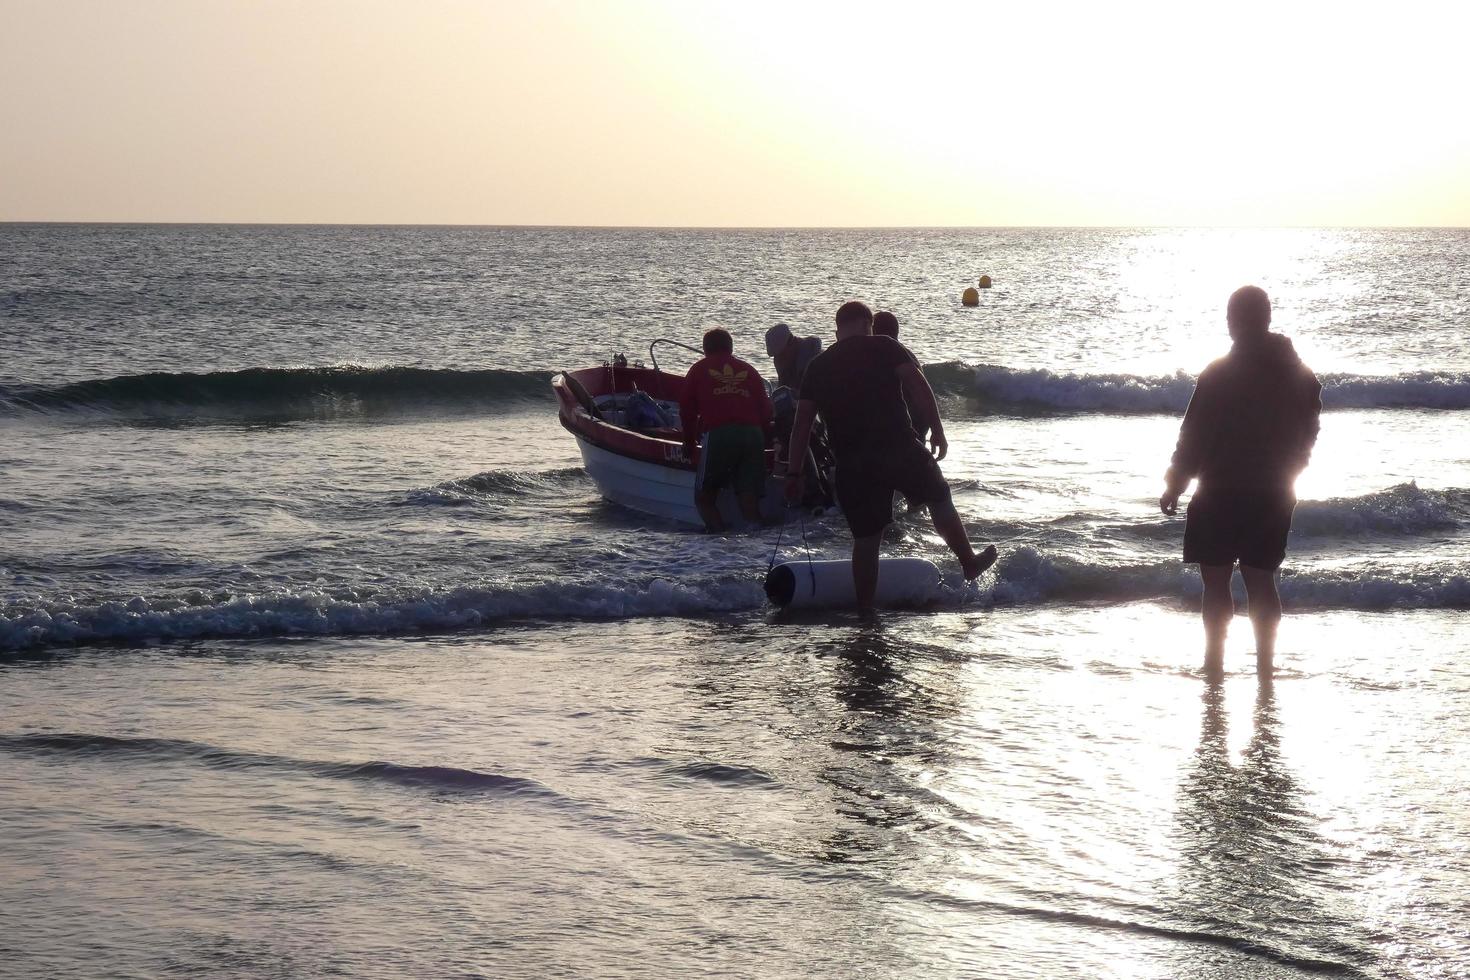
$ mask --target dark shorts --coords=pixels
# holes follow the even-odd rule
[[[836,468],[836,495],[854,537],[867,537],[880,533],[892,520],[893,493],[901,491],[913,506],[949,504],[951,498],[950,489],[936,461],[923,445],[915,440],[882,451],[857,455],[839,456]]]
[[[1210,565],[1232,565],[1236,562],[1263,570],[1276,570],[1284,560],[1296,500],[1292,490],[1254,490],[1204,489],[1196,492],[1188,506],[1184,542],[1184,562]]]
[[[765,447],[764,436],[760,427],[749,425],[727,425],[712,430],[705,435],[696,483],[706,493],[716,493],[725,486],[733,485],[736,493],[761,495],[766,482]]]

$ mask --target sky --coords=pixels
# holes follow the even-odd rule
[[[1470,31],[1470,3],[1254,3],[855,2],[638,0],[0,0],[0,220],[517,224],[675,226],[1470,225],[1470,130],[1462,46]]]

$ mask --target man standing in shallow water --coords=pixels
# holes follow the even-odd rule
[[[872,335],[873,313],[861,302],[848,302],[836,314],[837,340],[807,367],[792,433],[791,459],[803,459],[813,422],[819,412],[827,427],[836,462],[836,494],[853,536],[852,567],[858,608],[871,611],[877,587],[881,533],[892,520],[893,492],[900,491],[915,505],[928,505],[934,526],[961,563],[965,579],[974,580],[997,560],[994,545],[975,554],[937,462],[947,454],[947,443],[934,394],[910,353],[892,338]],[[933,456],[918,439],[904,398],[923,416],[918,422],[929,430]],[[787,498],[800,500],[803,478],[799,468],[787,476]]]
[[[693,459],[695,442],[703,437],[696,477],[695,505],[709,533],[722,533],[726,528],[718,506],[719,493],[725,485],[733,485],[742,517],[750,524],[761,523],[760,498],[766,480],[765,443],[773,422],[772,407],[762,378],[752,365],[733,356],[733,338],[725,329],[715,328],[704,333],[702,347],[705,356],[688,369],[679,401],[685,456]]]
[[[1275,582],[1284,557],[1295,503],[1294,481],[1307,465],[1320,427],[1321,385],[1296,353],[1289,338],[1270,333],[1271,305],[1267,294],[1257,286],[1243,286],[1232,294],[1227,305],[1227,325],[1233,342],[1230,354],[1210,364],[1201,374],[1185,416],[1160,503],[1163,513],[1174,516],[1180,496],[1194,477],[1200,481],[1187,509],[1183,561],[1199,564],[1204,587],[1202,613],[1206,639],[1204,670],[1212,680],[1223,675],[1224,642],[1235,609],[1231,583],[1235,564],[1239,563],[1257,646],[1257,672],[1264,677],[1271,676],[1281,605]]]

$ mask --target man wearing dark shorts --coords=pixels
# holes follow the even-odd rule
[[[687,372],[680,401],[685,456],[693,458],[695,442],[703,436],[696,479],[695,503],[708,532],[724,531],[724,524],[718,506],[718,495],[725,486],[733,486],[743,519],[754,524],[761,521],[759,502],[766,480],[765,445],[773,423],[772,406],[760,374],[750,364],[733,356],[733,339],[727,331],[717,328],[705,332],[702,345],[705,356]]]
[[[1307,464],[1319,430],[1321,385],[1296,353],[1290,339],[1270,332],[1271,306],[1266,292],[1248,285],[1230,296],[1226,318],[1233,344],[1229,355],[1210,364],[1201,374],[1186,413],[1159,506],[1166,515],[1176,514],[1179,498],[1193,478],[1199,482],[1187,510],[1183,561],[1200,565],[1204,589],[1202,612],[1206,636],[1205,671],[1212,679],[1222,676],[1225,637],[1235,610],[1231,584],[1235,564],[1239,564],[1257,644],[1257,672],[1264,677],[1271,676],[1281,605],[1275,582],[1285,555],[1295,502],[1294,481]]]
[[[837,341],[810,363],[805,374],[792,435],[791,459],[803,458],[814,419],[821,414],[836,461],[837,496],[853,535],[853,574],[858,607],[870,611],[876,591],[881,533],[892,520],[893,492],[900,491],[915,505],[927,504],[935,527],[960,561],[966,580],[974,579],[995,562],[996,550],[992,545],[977,556],[951,499],[950,489],[937,464],[947,454],[947,443],[934,394],[910,354],[895,339],[872,336],[873,313],[863,303],[849,302],[836,311]],[[904,398],[923,415],[919,422],[930,430],[933,455],[919,441]],[[787,497],[800,499],[803,477],[799,470],[787,475]]]

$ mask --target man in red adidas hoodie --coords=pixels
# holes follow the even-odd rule
[[[766,481],[765,444],[773,422],[773,410],[763,380],[753,366],[733,356],[733,339],[727,331],[717,328],[705,332],[702,345],[705,357],[694,364],[686,375],[680,406],[685,454],[692,459],[695,442],[702,438],[696,481],[695,503],[708,531],[718,533],[725,529],[716,501],[722,487],[733,484],[742,516],[749,522],[760,523],[759,501]]]

